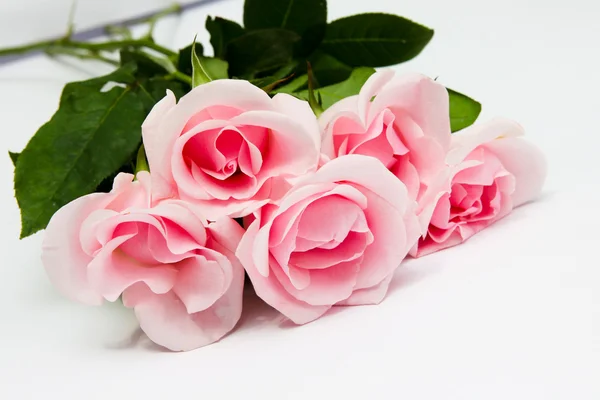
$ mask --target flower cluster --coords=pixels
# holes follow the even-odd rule
[[[448,90],[438,83],[420,74],[396,75],[391,69],[373,73],[357,95],[347,97],[327,109],[318,119],[307,102],[283,93],[271,96],[244,80],[220,79],[195,87],[178,101],[171,92],[154,107],[141,127],[149,169],[132,174],[120,173],[114,180],[112,192],[84,195],[61,208],[49,221],[43,246],[43,264],[56,287],[71,299],[92,305],[119,299],[134,310],[142,329],[154,342],[173,350],[189,350],[215,342],[234,328],[241,314],[245,273],[260,298],[299,325],[317,319],[333,306],[375,304],[383,300],[395,271],[407,255],[419,257],[460,243],[539,194],[545,177],[545,161],[539,150],[521,138],[522,128],[511,120],[495,119],[451,134]]]

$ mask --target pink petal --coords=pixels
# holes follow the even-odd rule
[[[447,164],[452,165],[456,165],[463,161],[474,149],[495,139],[502,137],[506,138],[522,136],[524,133],[523,128],[515,122],[504,118],[496,118],[484,123],[475,124],[460,131],[452,135],[451,147],[446,157]]]
[[[330,107],[320,116],[318,121],[322,136],[321,151],[327,158],[332,159],[338,156],[337,149],[334,148],[334,134],[337,132],[348,132],[348,128],[341,126],[336,126],[338,123],[343,124],[348,123],[356,128],[349,127],[349,132],[364,132],[365,128],[363,123],[358,115],[358,96],[356,95],[342,99]]]
[[[448,94],[445,87],[425,76],[417,74],[405,74],[398,76],[383,86],[369,107],[367,121],[372,121],[381,112],[385,109],[390,109],[398,116],[406,114],[420,127],[424,135],[437,141],[444,149],[448,149],[450,145],[450,125],[448,116],[449,110]],[[360,97],[363,98],[362,91]]]
[[[144,282],[156,293],[166,293],[174,286],[177,275],[177,269],[171,265],[157,263],[153,265],[144,264],[116,249],[123,243],[135,235],[133,234],[115,238],[106,245],[102,249],[88,265],[88,272],[89,280],[96,291],[110,301],[116,301],[123,291],[137,282]]]
[[[355,183],[368,189],[382,198],[389,203],[403,215],[408,208],[412,210],[415,206],[414,201],[409,201],[406,186],[400,181],[379,161],[371,157],[360,155],[347,155],[333,160],[323,166],[315,173],[305,179],[302,183],[306,185],[313,183],[317,183],[340,182],[345,181],[351,183]]]
[[[289,117],[275,112],[267,111],[250,111],[230,120],[237,125],[246,125],[263,127],[271,130],[268,140],[269,151],[263,155],[263,166],[258,176],[260,185],[261,179],[279,175],[296,176],[301,175],[316,168],[319,160],[319,148],[314,141],[314,134],[311,127]]]
[[[398,267],[420,235],[420,227],[416,216],[412,211],[404,214],[373,192],[366,190],[362,193],[367,197],[369,206],[364,211],[370,229],[375,240],[365,250],[356,285],[356,289],[361,289],[371,287],[380,283]],[[409,201],[405,196],[404,201]]]
[[[321,136],[319,127],[316,116],[306,101],[302,101],[288,94],[282,93],[278,93],[272,99],[272,104],[275,110],[295,120],[305,126],[306,131],[309,133],[317,149],[320,149],[321,143]]]
[[[362,116],[366,117],[369,113],[370,106],[374,99],[382,90],[387,85],[395,78],[395,72],[391,69],[385,69],[376,72],[370,76],[361,89],[358,99],[358,113]]]
[[[349,298],[338,303],[336,305],[344,306],[373,305],[379,304],[384,298],[387,293],[390,283],[394,274],[390,274],[382,281],[378,284],[372,287],[356,290],[352,294]]]
[[[351,294],[356,283],[360,263],[356,262],[346,262],[324,269],[316,269],[310,271],[310,284],[303,289],[299,290],[291,284],[288,277],[278,268],[272,268],[273,273],[271,277],[275,276],[286,291],[294,298],[301,302],[304,302],[310,305],[320,307],[328,307],[349,297]]]
[[[206,310],[216,302],[226,291],[232,278],[233,271],[230,263],[226,257],[212,250],[204,249],[198,256],[184,260],[177,264],[178,272],[176,281],[173,287],[173,290],[185,305],[186,309],[189,314]]]
[[[180,132],[176,132],[170,137],[166,137],[160,128],[167,114],[175,107],[176,101],[175,95],[167,89],[166,96],[157,103],[152,109],[145,120],[142,125],[142,136],[147,159],[153,170],[157,169],[163,160],[167,142],[173,142]]]
[[[123,296],[124,305],[133,306],[141,327],[151,340],[160,345],[175,351],[181,351],[190,350],[210,344],[220,339],[232,329],[238,321],[241,314],[244,277],[242,268],[238,265],[234,270],[234,276],[226,293],[210,307],[206,310],[191,314],[188,313],[183,303],[173,291],[165,294],[155,294],[142,284],[137,284],[126,290]]]
[[[358,219],[364,220],[364,215],[361,206],[346,198],[338,195],[332,195],[328,193],[326,196],[314,201],[306,207],[300,219],[300,223],[298,227],[298,235],[303,238],[318,241],[326,241],[335,240],[341,242],[345,237]],[[357,195],[366,200],[362,193],[348,185],[344,185],[347,191],[354,191]],[[365,208],[366,204],[362,206]]]
[[[229,253],[234,254],[245,231],[236,221],[230,218],[224,217],[210,224],[207,229],[210,233],[212,241],[219,243],[219,245],[228,250]]]
[[[58,290],[69,299],[92,305],[98,305],[102,303],[102,295],[94,290],[90,283],[86,268],[93,259],[81,248],[80,234],[84,234],[80,230],[86,218],[95,210],[100,209],[113,198],[113,194],[97,193],[81,197],[65,205],[54,214],[47,226],[42,247],[42,262],[51,281]]]
[[[297,324],[303,324],[318,318],[328,310],[331,306],[313,306],[299,300],[290,295],[283,287],[277,278],[272,274],[264,274],[257,268],[270,270],[268,254],[268,245],[265,243],[259,246],[254,243],[255,236],[260,224],[260,220],[255,220],[248,228],[237,249],[236,254],[251,280],[257,295],[270,305],[285,315]],[[256,265],[255,261],[257,258],[254,254],[258,252],[265,252],[267,257],[266,265]]]
[[[349,263],[354,260],[361,258],[365,250],[370,243],[368,242],[373,240],[373,236],[368,233],[349,232],[339,245],[331,249],[316,248],[305,252],[293,252],[290,256],[289,263],[300,268],[313,270],[318,269],[326,269],[344,262]]]
[[[514,193],[512,195],[514,207],[518,206],[534,199],[539,196],[547,174],[547,165],[546,160],[542,152],[534,145],[520,138],[507,138],[490,141],[484,147],[497,156],[505,169],[515,176],[516,186]]]

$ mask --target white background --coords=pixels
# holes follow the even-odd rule
[[[479,0],[373,0],[365,1],[329,0],[330,19],[365,11],[392,11],[435,28],[435,38],[420,56],[397,69],[420,71],[483,102],[482,120],[501,114],[523,123],[529,136],[548,156],[550,171],[542,198],[522,208],[461,246],[401,265],[387,299],[379,306],[338,309],[310,325],[295,328],[251,296],[237,330],[217,344],[187,353],[162,352],[138,332],[132,312],[114,303],[97,309],[67,302],[58,295],[47,280],[39,258],[41,235],[18,241],[19,217],[12,189],[12,166],[5,151],[20,151],[37,128],[54,113],[63,83],[105,71],[100,65],[58,62],[40,56],[0,67],[0,399],[233,399],[518,399],[600,399],[600,43],[600,9],[593,0],[504,0],[496,3]],[[206,12],[241,21],[242,0],[223,0],[166,20],[159,27],[158,40],[169,46],[185,46],[203,26]],[[41,23],[53,24],[64,19],[64,12],[45,9]],[[26,23],[21,16],[7,21],[21,31]],[[0,4],[0,13],[6,18],[6,0]],[[38,10],[30,9],[31,16],[39,19]],[[198,37],[206,43],[207,33]]]

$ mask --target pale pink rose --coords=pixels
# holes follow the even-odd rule
[[[217,341],[234,327],[241,315],[244,275],[243,268],[233,254],[244,230],[233,220],[225,218],[209,225],[184,202],[173,200],[150,204],[150,175],[141,171],[136,182],[131,174],[118,174],[111,193],[96,193],[84,196],[66,205],[56,212],[48,225],[43,244],[42,260],[51,281],[67,298],[92,305],[100,305],[104,300],[115,301],[122,295],[124,305],[133,308],[143,330],[151,340],[172,350],[190,350]]]
[[[385,295],[394,272],[421,234],[415,211],[416,203],[409,199],[405,185],[397,179],[375,158],[358,155],[348,155],[329,162],[316,172],[296,184],[277,205],[270,204],[255,213],[255,219],[249,226],[241,241],[236,253],[252,282],[258,296],[296,323],[302,324],[318,318],[334,305],[378,304]]]
[[[451,168],[447,176],[447,188],[436,195],[436,204],[426,236],[420,239],[418,245],[410,253],[415,256],[422,256],[463,242],[473,235],[511,212],[513,208],[532,200],[540,194],[546,175],[546,163],[543,155],[538,148],[518,136],[523,135],[522,127],[516,123],[505,119],[496,119],[486,123],[474,125],[456,133],[452,137],[451,148],[447,156],[447,161]]]
[[[396,176],[406,185],[410,197],[418,201],[417,214],[424,232],[427,228],[434,205],[433,196],[443,188],[444,180],[440,179],[446,168],[444,160],[450,145],[449,103],[447,90],[444,86],[422,75],[417,74],[395,75],[394,70],[383,70],[372,75],[362,88],[358,95],[346,98],[333,105],[320,116],[319,123],[323,132],[322,143],[322,153],[331,159],[348,154],[360,154],[376,157]]]
[[[315,170],[319,161],[320,134],[316,118],[307,103],[286,94],[278,94],[271,99],[267,93],[246,81],[240,80],[217,80],[197,87],[180,99],[178,103],[171,92],[155,106],[142,126],[142,135],[153,180],[154,195],[161,198],[176,197],[202,205],[209,220],[225,214],[234,217],[247,215],[275,197],[274,191],[278,191],[277,185],[284,178],[293,178]]]

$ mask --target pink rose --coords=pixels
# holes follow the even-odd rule
[[[417,214],[420,220],[422,231],[426,230],[434,205],[433,196],[442,189],[444,182],[441,178],[446,167],[444,160],[450,145],[449,100],[445,87],[422,75],[412,74],[395,76],[394,70],[383,70],[372,75],[362,88],[359,95],[346,98],[333,105],[320,117],[319,122],[323,133],[322,152],[331,159],[348,154],[361,154],[376,157],[397,177],[406,185],[410,198],[418,200]]]
[[[316,172],[298,183],[275,205],[268,205],[256,212],[256,218],[247,229],[236,252],[252,282],[258,296],[299,325],[318,318],[334,305],[376,304],[382,300],[395,270],[419,237],[420,231],[414,209],[416,205],[408,196],[405,185],[397,179],[375,158],[357,155],[348,155],[329,162]]]
[[[188,350],[209,344],[219,339],[233,328],[241,314],[244,276],[243,269],[233,254],[243,232],[240,226],[231,219],[225,218],[209,225],[182,201],[169,200],[153,205],[150,201],[150,175],[143,171],[137,175],[139,180],[133,182],[131,174],[118,174],[111,193],[96,193],[84,196],[66,205],[56,212],[48,225],[43,245],[42,260],[51,281],[67,298],[92,305],[102,304],[103,300],[116,301],[122,294],[124,306],[133,308],[143,330],[153,341],[172,350]]]
[[[177,102],[171,92],[153,108],[142,127],[143,139],[152,176],[155,195],[161,198],[176,197],[202,205],[207,215],[211,220],[221,215],[242,216],[249,214],[273,198],[279,182],[284,178],[297,177],[316,169],[319,157],[320,135],[316,118],[307,103],[285,94],[278,94],[271,99],[265,92],[246,81],[238,80],[218,80],[196,87]]]
[[[510,213],[512,209],[537,197],[541,191],[546,174],[546,163],[543,155],[538,148],[519,137],[524,134],[521,126],[514,122],[503,119],[496,119],[487,123],[474,125],[452,135],[451,149],[447,156],[447,161],[451,168],[446,178],[447,182],[446,188],[436,196],[436,203],[427,234],[410,253],[415,256],[422,256],[461,243],[484,228]]]

